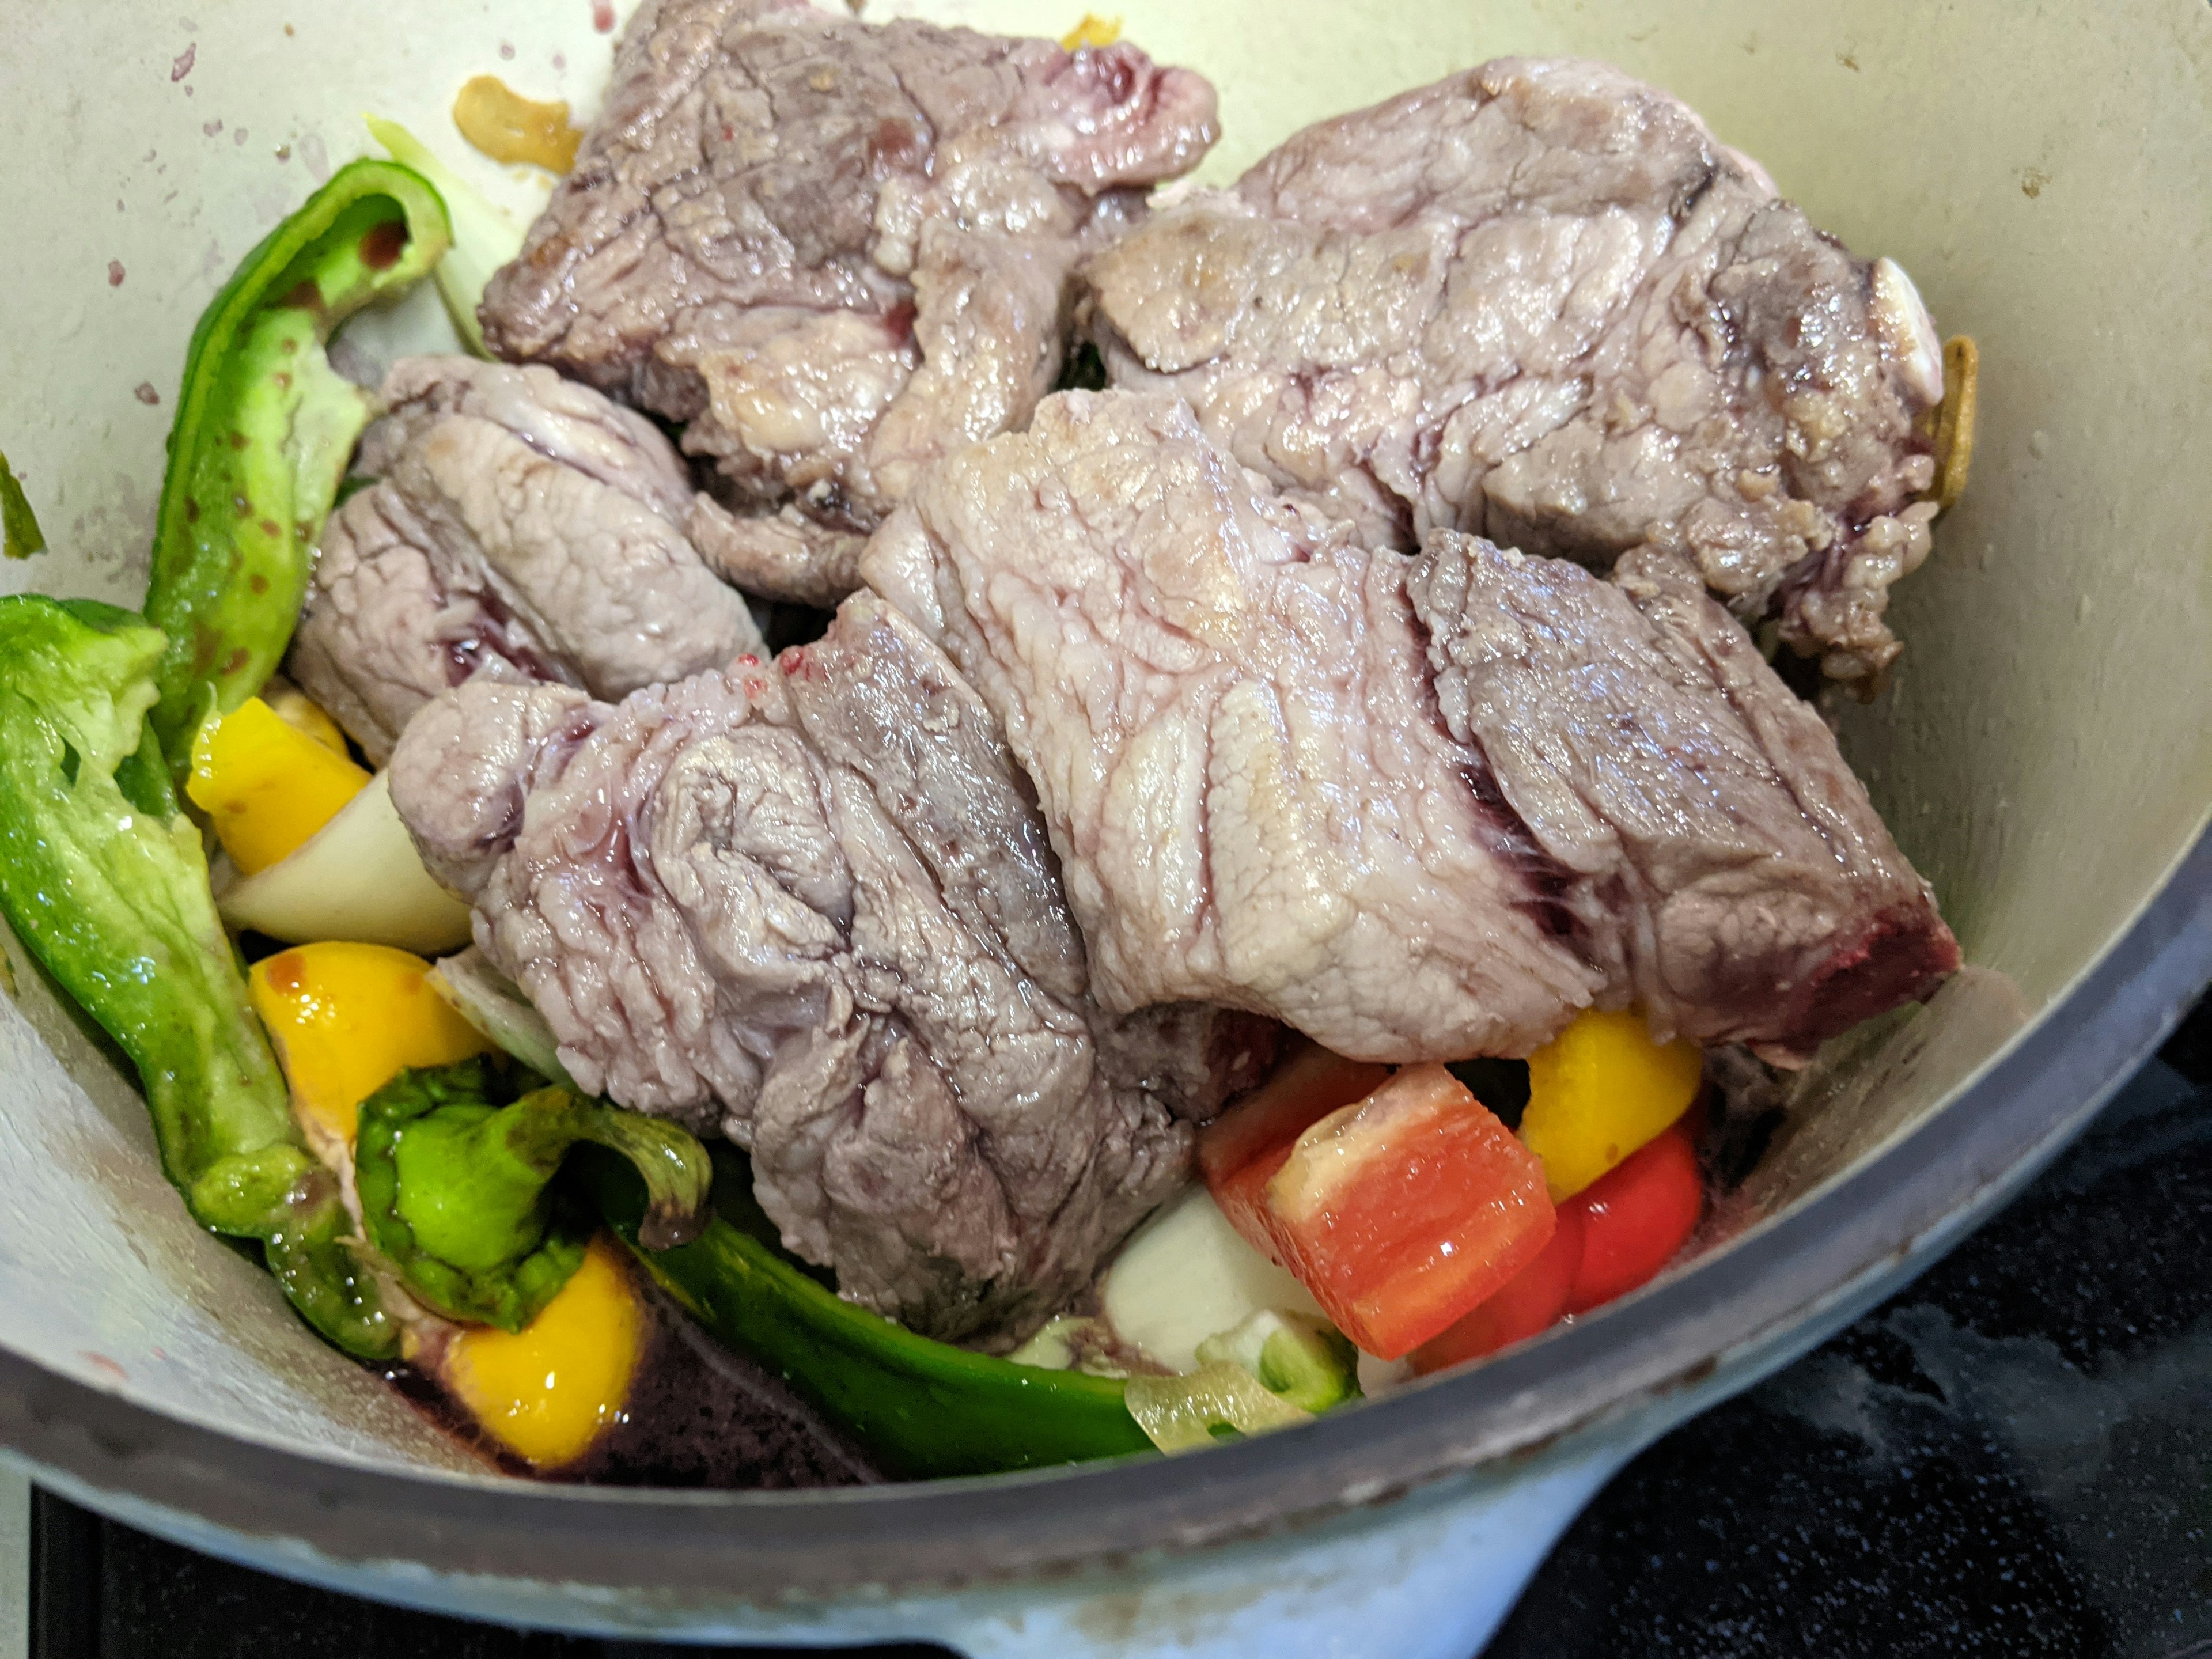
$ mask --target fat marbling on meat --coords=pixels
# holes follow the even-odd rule
[[[411,724],[392,763],[392,798],[432,869],[474,904],[477,946],[529,994],[580,1085],[631,1107],[725,1133],[750,1151],[758,1199],[799,1255],[835,1267],[842,1294],[940,1339],[1012,1340],[1087,1283],[1106,1250],[1189,1176],[1194,1126],[1258,1077],[1273,1051],[1273,1028],[1243,1015],[1183,1006],[1112,1019],[1097,1010],[1042,827],[988,709],[942,654],[887,605],[859,595],[817,643],[604,704],[571,688],[475,681],[443,697]]]
[[[977,445],[935,468],[872,544],[864,568],[874,586],[940,641],[998,714],[1044,809],[1101,1004],[1115,1012],[1188,999],[1274,1015],[1343,1054],[1390,1062],[1529,1053],[1584,1006],[1641,1005],[1656,1030],[1795,1056],[1871,1013],[1924,994],[1957,963],[1956,945],[1817,716],[1796,700],[1675,555],[1635,553],[1609,584],[1573,562],[1507,552],[1458,532],[1435,531],[1418,558],[1369,546],[1353,525],[1284,495],[1212,441],[1187,404],[1158,394],[1065,392],[1041,404],[1029,432]]]
[[[1177,392],[1237,459],[1360,524],[1370,542],[1412,550],[1434,528],[1462,529],[1530,553],[1570,556],[1600,567],[1645,543],[1686,555],[1737,615],[1778,617],[1784,637],[1837,678],[1869,689],[1899,648],[1884,618],[1890,586],[1929,553],[1934,459],[1915,422],[1942,399],[1943,369],[1931,321],[1899,267],[1858,258],[1815,228],[1753,161],[1720,143],[1686,105],[1602,64],[1506,58],[1304,130],[1250,169],[1233,189],[1193,193],[1090,261],[1093,326],[1115,384]]]
[[[413,713],[452,685],[473,676],[569,684],[609,697],[726,662],[762,645],[743,597],[710,572],[683,531],[693,495],[676,453],[648,420],[547,370],[434,356],[400,361],[381,387],[386,412],[365,434],[357,467],[376,480],[349,498],[328,520],[289,659],[292,674],[380,764]]]
[[[1131,45],[1077,50],[901,19],[878,26],[792,0],[646,0],[620,44],[605,108],[515,261],[494,277],[480,310],[488,341],[501,356],[549,363],[685,426],[684,449],[713,460],[726,504],[702,504],[693,533],[731,580],[774,597],[829,605],[851,588],[860,543],[924,464],[965,441],[1021,425],[1058,374],[1076,261],[1141,213],[1142,188],[1193,167],[1216,137],[1212,88],[1191,71],[1158,67]]]

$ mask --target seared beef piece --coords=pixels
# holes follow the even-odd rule
[[[402,360],[382,387],[387,412],[364,436],[359,466],[379,482],[351,496],[328,520],[290,658],[292,674],[380,764],[413,713],[450,686],[477,675],[513,681],[558,681],[615,697],[654,681],[676,678],[761,648],[744,599],[708,571],[682,530],[693,498],[678,458],[650,422],[542,368],[520,368],[453,357]]]
[[[1250,170],[1234,189],[1191,195],[1090,262],[1096,331],[1115,383],[1178,392],[1237,459],[1358,523],[1368,542],[1411,550],[1436,527],[1480,532],[1501,544],[1606,567],[1641,543],[1685,554],[1739,617],[1778,616],[1785,639],[1865,690],[1899,649],[1882,620],[1889,586],[1927,556],[1933,460],[1914,420],[1942,398],[1942,361],[1931,324],[1901,269],[1856,259],[1782,199],[1758,165],[1723,146],[1682,103],[1598,63],[1504,59],[1304,131]]]
[[[1041,404],[1029,432],[975,447],[935,468],[870,546],[865,574],[939,640],[1001,717],[1012,751],[1036,784],[1104,1007],[1199,1000],[1278,1016],[1344,1054],[1389,1061],[1526,1054],[1585,1005],[1642,1004],[1658,1033],[1760,1043],[1785,1055],[1929,988],[1956,963],[1956,946],[1819,720],[1784,689],[1736,623],[1658,554],[1628,559],[1615,586],[1568,562],[1524,557],[1446,532],[1418,560],[1364,547],[1354,532],[1237,465],[1174,398],[1071,392]]]
[[[1403,559],[1371,556],[1345,526],[1286,501],[1208,442],[1183,404],[1133,394],[1066,392],[1042,404],[1028,432],[965,451],[933,471],[871,546],[868,578],[942,641],[1002,719],[1012,750],[1036,785],[1102,1004],[1119,1012],[1180,1000],[1234,1006],[1279,1017],[1345,1054],[1394,1060],[1526,1051],[1601,988],[1596,974],[1548,928],[1474,798],[1449,784],[1472,763],[1432,715],[1421,640],[1403,592]]]
[[[851,589],[858,545],[927,461],[970,440],[1021,425],[1058,374],[1076,261],[1141,212],[1141,188],[1194,167],[1217,137],[1212,88],[1190,71],[1159,68],[1128,45],[1067,52],[1048,40],[1006,39],[900,19],[878,27],[785,0],[647,0],[623,39],[605,111],[515,262],[494,277],[480,315],[500,356],[548,362],[686,426],[684,449],[714,459],[731,514],[700,542],[731,580],[773,596],[825,605]]]
[[[1097,1012],[1042,825],[985,706],[941,653],[880,601],[858,595],[815,645],[603,704],[565,687],[473,682],[435,703],[409,728],[392,763],[392,797],[434,870],[473,901],[477,945],[523,987],[558,1036],[562,1060],[581,1085],[627,1105],[722,1131],[750,1151],[758,1197],[793,1250],[836,1269],[843,1294],[935,1337],[1014,1340],[1087,1281],[1103,1253],[1188,1176],[1194,1127],[1258,1076],[1273,1049],[1271,1027],[1218,1010],[1154,1009],[1118,1024]]]
[[[1899,850],[1820,717],[1781,683],[1740,625],[1708,597],[1683,561],[1644,548],[1623,556],[1608,583],[1568,562],[1527,556],[1454,532],[1434,532],[1406,584],[1428,645],[1437,708],[1450,735],[1478,754],[1489,776],[1471,781],[1479,794],[1492,788],[1529,837],[1545,902],[1580,956],[1657,1022],[1706,1042],[1754,1042],[1792,1057],[1903,1000],[1923,999],[1960,962],[1927,886]]]

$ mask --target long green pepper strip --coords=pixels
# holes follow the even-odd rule
[[[416,173],[395,163],[363,159],[344,167],[248,255],[201,318],[189,347],[155,531],[146,618],[167,635],[152,726],[174,771],[187,765],[193,734],[210,713],[228,714],[259,690],[283,656],[307,592],[313,551],[358,438],[374,410],[368,396],[332,370],[324,349],[338,324],[368,303],[402,292],[435,265],[453,239],[447,214],[434,190]]]
[[[164,636],[133,614],[97,603],[23,596],[0,599],[0,911],[60,985],[114,1038],[138,1069],[166,1172],[198,1222],[216,1232],[262,1240],[270,1269],[308,1322],[349,1352],[382,1358],[397,1351],[397,1334],[344,1237],[351,1231],[334,1176],[306,1151],[289,1109],[286,1086],[258,1022],[211,898],[199,834],[179,811],[162,757],[146,726]]]
[[[574,1164],[611,1224],[653,1278],[720,1340],[785,1380],[855,1438],[885,1473],[897,1478],[922,1479],[1029,1468],[1148,1451],[1152,1445],[1126,1407],[1122,1380],[1023,1365],[928,1340],[841,1298],[775,1247],[775,1230],[751,1197],[751,1172],[742,1155],[719,1144],[713,1148],[714,1218],[696,1241],[666,1250],[637,1249],[646,1195],[634,1172],[617,1159],[586,1150]]]

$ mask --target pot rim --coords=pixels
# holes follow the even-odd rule
[[[2212,830],[2201,830],[2167,879],[2090,968],[1941,1109],[1868,1161],[1697,1265],[1605,1312],[1462,1374],[1443,1376],[1297,1431],[1215,1449],[1201,1458],[1139,1458],[1011,1475],[800,1492],[742,1492],[567,1486],[385,1469],[238,1438],[61,1376],[0,1345],[0,1445],[93,1493],[112,1492],[197,1517],[240,1539],[307,1544],[329,1564],[415,1564],[432,1572],[617,1588],[674,1598],[780,1604],[832,1595],[942,1588],[1115,1566],[1159,1549],[1187,1549],[1295,1530],[1461,1474],[1501,1485],[1557,1445],[1645,1415],[1725,1369],[1743,1376],[1875,1279],[1899,1280],[1929,1264],[2057,1154],[2212,979]]]

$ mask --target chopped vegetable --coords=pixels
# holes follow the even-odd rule
[[[234,711],[202,726],[194,743],[191,770],[185,782],[187,796],[206,813],[224,850],[240,870],[248,875],[277,863],[309,840],[369,782],[370,773],[278,714],[259,697],[249,697]]]
[[[390,798],[387,775],[380,772],[311,838],[280,862],[225,886],[216,898],[224,918],[234,928],[251,928],[286,942],[346,939],[433,954],[465,944],[471,935],[471,911],[430,877]]]
[[[1302,1134],[1264,1191],[1263,1220],[1279,1259],[1311,1291],[1332,1322],[1362,1349],[1386,1360],[1398,1358],[1443,1331],[1505,1284],[1542,1249],[1555,1228],[1540,1163],[1443,1066],[1431,1064],[1403,1068],[1367,1098],[1328,1115]]]
[[[418,1299],[448,1317],[519,1331],[526,1327],[576,1270],[596,1223],[554,1183],[569,1150],[587,1141],[621,1154],[645,1182],[647,1200],[636,1233],[645,1248],[661,1250],[689,1241],[704,1223],[711,1168],[703,1147],[679,1124],[618,1109],[555,1085],[537,1089],[509,1103],[491,1066],[474,1061],[402,1073],[361,1103],[355,1147],[356,1181],[365,1232]]]
[[[1704,1188],[1694,1146],[1686,1132],[1677,1127],[1656,1139],[1565,1206],[1579,1212],[1585,1239],[1565,1311],[1583,1313],[1639,1287],[1660,1273],[1687,1243],[1703,1214]]]
[[[1100,48],[1111,46],[1119,40],[1122,29],[1122,20],[1118,16],[1108,19],[1086,12],[1076,26],[1060,39],[1060,43],[1063,49],[1072,52],[1083,48]]]
[[[1277,1253],[1264,1216],[1264,1191],[1301,1134],[1328,1114],[1371,1094],[1390,1078],[1388,1066],[1346,1060],[1308,1042],[1289,1056],[1264,1085],[1235,1103],[1206,1129],[1200,1140],[1200,1159],[1206,1182],[1224,1215],[1253,1246],[1273,1258]]]
[[[1170,1454],[1203,1448],[1218,1440],[1245,1437],[1310,1422],[1312,1415],[1261,1384],[1251,1371],[1235,1363],[1216,1360],[1186,1376],[1133,1377],[1126,1385],[1128,1412],[1158,1449]]]
[[[520,253],[525,230],[398,124],[373,116],[366,118],[372,135],[397,161],[422,175],[434,186],[449,211],[453,242],[432,273],[449,316],[467,349],[477,357],[489,357],[477,313],[491,275]]]
[[[517,1333],[483,1324],[458,1333],[447,1343],[435,1367],[438,1379],[457,1401],[495,1439],[538,1469],[554,1469],[577,1461],[617,1418],[627,1402],[647,1339],[647,1316],[623,1255],[602,1235],[586,1246],[573,1273],[526,1327]]]
[[[0,553],[11,559],[27,559],[46,550],[46,539],[23,489],[9,465],[4,454],[0,454]]]
[[[139,1073],[165,1170],[197,1220],[214,1231],[262,1240],[270,1267],[303,1316],[338,1346],[363,1357],[387,1358],[398,1342],[373,1284],[344,1241],[350,1231],[336,1178],[308,1153],[211,899],[199,834],[178,809],[163,761],[147,726],[164,639],[138,617],[105,605],[25,596],[0,599],[0,908],[27,948],[128,1055]]]
[[[1566,1312],[1584,1249],[1584,1218],[1577,1203],[1559,1207],[1555,1231],[1541,1252],[1514,1277],[1460,1321],[1414,1351],[1411,1358],[1415,1374],[1425,1374],[1494,1352],[1547,1329]]]
[[[532,100],[521,96],[493,75],[477,75],[464,83],[451,110],[454,124],[469,143],[495,161],[538,166],[556,174],[565,174],[572,169],[583,134],[569,122],[567,102]]]
[[[696,1242],[662,1252],[633,1251],[647,1272],[723,1342],[780,1376],[852,1436],[888,1475],[921,1479],[1040,1467],[1146,1450],[1152,1443],[1132,1419],[1121,1380],[1018,1364],[925,1339],[846,1301],[775,1248],[775,1230],[751,1198],[751,1173],[741,1154],[720,1143],[713,1148],[714,1218]],[[577,1155],[576,1168],[619,1236],[635,1247],[643,1206],[643,1188],[624,1164],[587,1150]]]
[[[490,1046],[428,988],[428,963],[404,951],[380,945],[332,940],[282,951],[255,964],[248,975],[254,1009],[273,1041],[291,1092],[294,1111],[328,1161],[342,1164],[355,1139],[358,1104],[406,1069],[446,1066],[485,1054]]]
[[[1582,1012],[1561,1034],[1528,1057],[1530,1095],[1520,1124],[1520,1138],[1543,1159],[1547,1183],[1555,1204],[1581,1191],[1680,1118],[1699,1092],[1703,1056],[1697,1044],[1681,1039],[1662,1045],[1653,1042],[1643,1018],[1631,1011]]]
[[[336,327],[365,304],[398,294],[435,265],[452,239],[445,208],[421,176],[389,162],[358,161],[341,169],[247,256],[200,319],[188,350],[155,531],[146,617],[167,635],[152,725],[173,769],[189,763],[194,733],[208,713],[228,714],[259,690],[286,648],[306,592],[313,547],[371,408],[368,395],[331,369],[324,348]]]
[[[264,684],[259,696],[282,720],[337,755],[346,756],[349,753],[343,733],[335,720],[297,687],[278,676]]]
[[[1308,1413],[1317,1414],[1359,1395],[1357,1350],[1341,1334],[1321,1319],[1308,1315],[1262,1309],[1233,1328],[1202,1340],[1195,1353],[1202,1366],[1226,1360],[1251,1372],[1265,1387]]]
[[[442,960],[432,970],[429,982],[439,995],[488,1040],[546,1079],[572,1087],[575,1086],[558,1059],[557,1042],[550,1027],[518,987],[495,969],[474,945]]]
[[[1101,1285],[1101,1307],[1118,1340],[1157,1364],[1180,1373],[1196,1369],[1199,1343],[1269,1308],[1319,1316],[1320,1307],[1291,1274],[1258,1251],[1231,1225],[1202,1184],[1169,1203],[1129,1239],[1107,1271]]]

